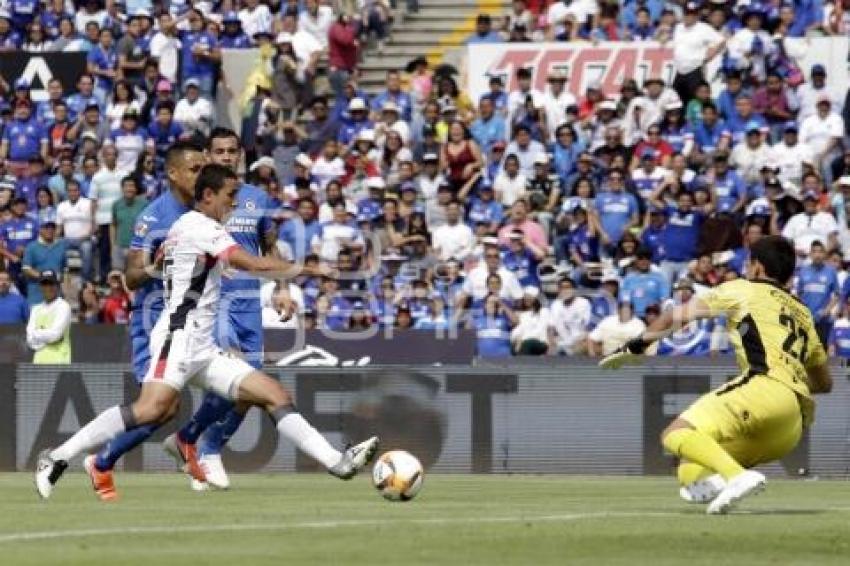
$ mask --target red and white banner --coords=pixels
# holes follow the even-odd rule
[[[500,76],[505,82],[507,92],[516,88],[516,70],[524,67],[532,69],[534,88],[543,92],[549,73],[558,70],[566,73],[568,77],[567,89],[577,96],[584,95],[587,85],[594,81],[601,81],[605,94],[616,99],[624,79],[635,78],[640,86],[646,78],[661,76],[669,85],[675,75],[672,63],[673,50],[671,46],[653,42],[601,42],[596,44],[586,43],[522,43],[476,44],[469,45],[467,54],[468,88],[474,101],[489,91],[489,77]],[[843,36],[786,40],[786,50],[795,58],[807,80],[812,65],[818,63],[827,67],[829,88],[843,94],[848,88],[848,38]],[[716,95],[721,87],[717,70],[722,57],[716,57],[705,71]]]
[[[540,91],[545,90],[547,78],[555,70],[566,73],[568,77],[567,87],[575,96],[583,95],[589,83],[600,80],[605,93],[610,96],[617,95],[624,80],[634,77],[640,85],[646,78],[660,76],[666,80],[673,79],[672,49],[653,42],[632,43],[602,42],[597,44],[565,43],[539,43],[473,44],[468,47],[468,65],[469,88],[474,100],[489,91],[489,77],[500,76],[505,82],[507,92],[516,88],[516,71],[521,68],[532,68],[534,87]]]

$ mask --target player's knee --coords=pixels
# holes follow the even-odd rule
[[[678,430],[684,429],[693,428],[688,422],[681,419],[677,418],[666,427],[662,432],[659,439],[662,445],[666,445],[669,440],[669,436],[674,432]]]
[[[171,419],[176,413],[179,408],[179,399],[172,400],[158,399],[150,399],[137,402],[134,408],[134,414],[139,424],[161,424]]]

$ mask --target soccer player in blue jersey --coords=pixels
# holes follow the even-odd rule
[[[165,167],[170,189],[147,206],[137,219],[127,261],[126,278],[128,287],[135,292],[130,321],[130,331],[133,374],[140,386],[147,372],[150,361],[149,341],[151,331],[164,308],[162,283],[155,271],[160,262],[157,253],[171,226],[180,216],[189,211],[193,202],[195,181],[201,169],[207,160],[203,147],[189,142],[177,142],[168,152]],[[96,456],[92,455],[85,459],[84,466],[91,479],[93,487],[102,501],[109,501],[117,498],[111,470],[121,456],[149,438],[158,427],[155,423],[132,429],[119,435],[108,443]]]
[[[189,451],[204,433],[198,452],[199,464],[208,484],[219,489],[229,488],[229,480],[221,460],[220,451],[240,425],[249,406],[236,406],[230,401],[211,392],[207,392],[201,405],[190,421],[177,433],[165,440],[164,447],[180,462],[178,450]],[[222,350],[240,353],[256,370],[262,366],[263,338],[259,278],[240,271],[236,276],[222,278],[223,307],[220,311],[216,338]],[[276,255],[277,230],[271,219],[272,207],[268,194],[260,188],[242,183],[239,188],[236,207],[225,225],[226,230],[236,242],[252,255]],[[208,148],[210,161],[236,171],[242,152],[238,136],[232,129],[216,128],[210,134]],[[196,489],[206,488],[193,473],[192,485]]]

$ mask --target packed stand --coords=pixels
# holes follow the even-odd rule
[[[781,233],[794,240],[802,261],[794,291],[814,311],[822,337],[837,355],[850,354],[850,325],[843,255],[849,252],[850,166],[845,93],[835,91],[825,68],[799,69],[783,40],[809,33],[844,34],[843,5],[802,2],[760,4],[566,1],[549,5],[518,0],[504,19],[482,15],[468,42],[642,40],[672,41],[675,79],[626,80],[617,96],[607,97],[593,81],[577,99],[567,89],[567,74],[551,72],[544,93],[533,89],[531,69],[517,69],[515,77],[490,77],[490,92],[474,101],[464,89],[456,68],[415,57],[404,69],[388,72],[384,89],[370,95],[358,87],[358,50],[368,41],[383,42],[391,12],[383,3],[334,7],[309,2],[272,7],[249,0],[239,11],[179,6],[150,18],[144,11],[121,23],[121,4],[100,11],[94,1],[78,11],[72,25],[43,26],[54,46],[89,49],[90,70],[67,98],[58,84],[49,85],[51,100],[33,106],[24,83],[9,88],[3,135],[4,252],[10,279],[33,305],[38,300],[39,274],[47,268],[63,274],[70,251],[86,284],[78,290],[81,320],[104,320],[102,295],[127,293],[111,269],[121,269],[135,217],[146,201],[168,189],[161,169],[165,150],[177,139],[206,136],[217,123],[210,100],[228,82],[219,70],[220,47],[259,46],[262,61],[242,95],[241,139],[246,153],[246,181],[266,190],[273,205],[268,215],[279,227],[278,252],[298,262],[334,264],[339,276],[267,284],[263,292],[265,326],[316,328],[336,331],[421,329],[448,335],[457,327],[475,330],[481,356],[603,354],[612,351],[672,304],[681,303],[723,281],[744,275],[748,246],[764,234]],[[721,320],[695,322],[660,343],[657,354],[705,355],[729,350]],[[712,90],[703,71],[706,62],[720,60],[722,88]],[[10,17],[5,43],[20,41],[21,18]],[[33,23],[63,11],[61,1]],[[506,90],[507,78],[515,79],[517,89]]]

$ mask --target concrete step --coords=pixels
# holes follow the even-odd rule
[[[420,13],[443,9],[449,14],[451,10],[464,9],[474,11],[484,8],[505,10],[510,6],[510,2],[506,2],[503,0],[424,0],[421,4],[420,9]],[[411,14],[412,17],[417,14]]]
[[[387,44],[390,46],[423,46],[423,51],[426,52],[441,45],[450,46],[457,46],[465,44],[466,35],[455,38],[444,38],[439,35],[419,32],[399,33],[394,32],[391,41]]]
[[[444,19],[437,21],[406,21],[402,25],[394,27],[393,32],[393,36],[398,34],[417,33],[426,33],[437,35],[447,34],[462,30],[466,33],[471,33],[475,30],[475,26],[474,22],[463,19],[452,20]],[[435,37],[432,35],[432,42]]]

